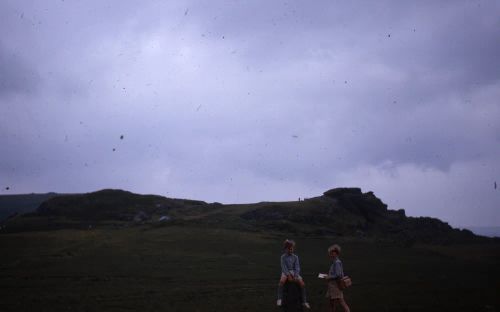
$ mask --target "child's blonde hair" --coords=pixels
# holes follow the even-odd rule
[[[340,254],[341,250],[341,247],[337,244],[333,244],[335,245],[331,245],[328,249],[328,254],[329,254],[333,251],[334,251],[338,254]]]
[[[283,244],[285,250],[286,249],[290,247],[295,247],[296,244],[295,243],[293,240],[286,239]]]

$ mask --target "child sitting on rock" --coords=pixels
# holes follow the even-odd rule
[[[300,275],[300,267],[298,255],[294,254],[295,245],[295,241],[286,239],[284,243],[284,247],[285,253],[281,257],[281,266],[282,272],[281,277],[279,283],[278,292],[278,296],[277,305],[280,306],[282,305],[283,291],[283,286],[287,281],[292,282],[296,282],[300,285],[302,294],[302,298],[303,306],[310,309],[310,305],[308,304],[306,299],[305,284],[302,277]]]

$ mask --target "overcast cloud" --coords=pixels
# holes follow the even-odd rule
[[[438,217],[454,225],[500,225],[500,189],[494,189],[494,182],[500,183],[500,22],[498,1],[294,1],[290,2],[258,1],[29,1],[5,0],[0,3],[0,194],[35,192],[87,192],[105,188],[119,188],[136,192],[231,203],[285,200],[316,196],[333,187],[358,186],[365,191],[372,191],[393,209],[405,208],[408,215]]]

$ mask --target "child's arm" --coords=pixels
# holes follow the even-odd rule
[[[300,276],[300,267],[299,258],[297,255],[296,258],[294,269],[295,275]]]

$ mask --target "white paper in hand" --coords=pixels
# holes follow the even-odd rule
[[[325,279],[328,275],[327,274],[319,273],[318,276],[318,278],[323,279]]]

